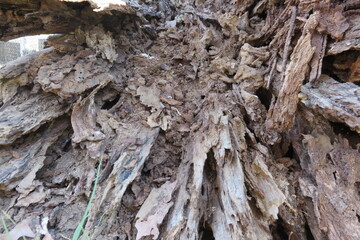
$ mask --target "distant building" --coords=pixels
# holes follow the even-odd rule
[[[39,50],[42,49],[43,49],[45,48],[45,44],[47,40],[47,38],[45,39],[38,39],[38,46]]]
[[[30,36],[14,39],[8,42],[1,42],[0,40],[0,67],[10,61],[12,61],[16,59],[21,56],[25,55],[44,49],[45,45],[45,43],[50,35],[46,35],[44,34],[42,35]]]
[[[20,43],[10,42],[4,42],[0,41],[0,64],[4,64],[10,61],[12,61],[16,59],[21,56],[21,51],[20,53],[21,46],[20,48]]]
[[[46,35],[42,34],[44,35],[39,35],[23,37],[11,40],[10,42],[15,42],[20,43],[21,52],[21,56],[25,55],[34,51],[38,51],[44,48],[44,44],[47,39],[48,39],[49,35]]]

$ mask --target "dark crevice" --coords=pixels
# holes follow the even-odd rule
[[[354,185],[355,189],[360,197],[360,182],[358,181],[359,182],[355,182]]]
[[[174,64],[191,65],[191,61],[189,60],[183,59],[179,59],[175,58],[172,60]]]
[[[39,141],[42,135],[43,136],[47,133],[47,129],[51,128],[52,122],[48,122],[39,127],[35,132],[32,132],[25,134],[20,138],[18,138],[12,143],[10,144],[16,149],[17,149],[21,148],[23,144],[28,142],[30,138],[31,139],[35,142]]]
[[[226,87],[226,91],[232,91],[233,89],[233,84],[231,83],[225,83]],[[231,78],[233,78],[232,76]]]
[[[360,135],[356,132],[351,130],[351,128],[346,125],[347,124],[341,123],[330,122],[331,125],[335,134],[340,136],[348,140],[349,144],[352,148],[356,149],[358,144],[360,143]]]
[[[263,216],[261,210],[259,208],[257,203],[256,202],[256,198],[251,196],[251,191],[253,188],[246,180],[245,183],[246,188],[249,192],[246,193],[247,199],[248,199],[248,203],[252,213],[255,217],[260,218]]]
[[[36,177],[37,179],[41,179],[46,183],[51,183],[50,185],[54,185],[51,182],[52,182],[51,178],[53,177],[53,173],[54,169],[58,163],[58,160],[64,155],[71,150],[72,147],[71,142],[71,137],[73,133],[72,129],[68,127],[66,129],[62,129],[63,133],[52,145],[47,149],[46,154],[46,159],[44,160],[44,164],[42,168],[36,173]],[[62,121],[69,121],[69,119],[65,117],[62,117]],[[66,185],[63,185],[68,183],[61,183],[61,187]]]
[[[216,160],[214,154],[214,153],[211,149],[207,154],[207,158],[205,163],[204,170],[207,180],[211,183],[212,183],[216,180],[217,176],[216,167]]]
[[[211,240],[216,238],[214,237],[212,229],[209,227],[207,228],[205,228],[201,229],[203,233],[201,240]]]
[[[331,157],[329,153],[327,153],[326,156],[327,163],[335,165],[335,164]]]
[[[251,122],[251,121],[250,117],[246,114],[244,114],[243,117],[243,119],[246,125],[249,126]]]
[[[287,146],[287,151],[284,155],[283,157],[286,158],[294,159],[297,163],[300,163],[300,159],[292,145],[293,144],[289,144],[288,148]],[[296,167],[294,166],[290,168]]]
[[[220,23],[219,23],[217,19],[215,19],[205,18],[200,16],[199,18],[203,24],[207,27],[214,26],[214,27],[216,30],[221,32],[222,31],[222,27]]]
[[[69,136],[69,138],[64,140],[64,144],[62,150],[64,152],[68,152],[70,151],[71,143],[71,139]]]
[[[315,240],[315,239],[307,222],[305,225],[305,232],[307,240]]]
[[[345,5],[345,6],[344,10],[347,11],[354,10],[358,10],[360,7],[360,2],[356,1],[351,2],[350,0],[349,3]]]
[[[294,158],[295,153],[294,152],[293,146],[290,144],[288,147],[288,149],[285,155],[283,156],[285,157]]]
[[[328,56],[323,59],[323,64],[322,73],[327,75],[339,82],[346,82],[349,80],[350,76],[351,67],[358,57],[359,53],[356,51],[349,50],[351,51],[346,51],[339,54],[335,55]]]
[[[107,101],[102,105],[101,109],[105,109],[108,110],[112,108],[119,100],[120,98],[120,94],[118,94],[114,99]]]
[[[206,222],[204,222],[204,218],[202,218],[199,225],[199,235],[201,240],[215,240],[215,238],[212,230],[210,225]]]
[[[75,10],[80,9],[84,9],[86,7],[90,7],[90,3],[86,2],[65,2],[62,4],[66,4],[65,5],[70,7]]]
[[[286,232],[286,228],[284,226],[285,222],[280,218],[274,222],[270,227],[270,229],[272,236],[274,240],[281,240],[288,239],[288,234]]]
[[[209,44],[208,45],[207,44],[205,48],[208,53],[211,49],[212,46],[213,48],[213,45]]]
[[[256,94],[263,105],[265,106],[266,110],[269,110],[272,98],[272,96],[271,91],[262,87],[256,91]]]
[[[121,25],[117,24],[120,22],[133,21],[135,20],[133,16],[125,14],[120,14],[122,15],[116,14],[112,14],[114,15],[108,15],[102,16],[102,25],[106,31],[114,32],[116,33],[121,31]]]
[[[199,227],[198,232],[201,240],[210,240],[215,239],[213,233],[211,226],[211,213],[208,212],[209,209],[211,209],[213,203],[216,202],[216,198],[220,195],[217,186],[216,182],[217,178],[217,170],[216,172],[217,165],[214,153],[211,149],[207,154],[207,157],[204,166],[204,172],[203,183],[201,188],[202,200],[203,203],[200,208],[198,212],[202,212],[202,217],[199,223]],[[221,208],[221,203],[220,205]]]
[[[59,188],[59,189],[68,187],[69,185],[70,183],[71,185],[71,180],[69,180],[65,179],[65,180],[59,183],[56,183],[56,184],[44,181],[44,185],[45,187],[54,188]]]

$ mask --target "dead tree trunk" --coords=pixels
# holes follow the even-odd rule
[[[0,40],[42,33],[61,33],[48,40],[49,48],[9,63],[0,70],[0,207],[8,229],[14,228],[7,217],[11,217],[18,224],[9,234],[16,239],[22,236],[39,238],[41,234],[54,239],[70,238],[85,212],[95,181],[99,183],[83,230],[94,239],[263,239],[360,239],[360,86],[360,5],[358,1],[252,0],[194,0],[162,0],[158,1],[120,0],[0,0]],[[0,239],[9,239],[2,225]],[[100,164],[100,175],[95,171]]]

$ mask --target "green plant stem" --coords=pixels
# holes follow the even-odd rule
[[[83,231],[83,227],[88,216],[88,214],[90,210],[92,201],[95,195],[96,190],[100,173],[101,166],[102,162],[102,158],[101,158],[98,166],[97,171],[96,177],[93,189],[88,203],[83,216],[75,231],[73,235],[72,240],[78,240],[80,236]]]

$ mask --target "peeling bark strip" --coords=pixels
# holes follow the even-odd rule
[[[59,100],[54,94],[45,94],[40,94],[32,96],[28,99],[15,99],[5,108],[0,109],[0,145],[9,144],[13,143],[15,140],[23,135],[27,134],[36,130],[43,124],[53,120],[67,112],[70,107],[63,103],[59,103]]]
[[[285,79],[276,102],[270,109],[267,116],[266,125],[268,128],[283,132],[292,127],[299,99],[297,95],[298,95],[301,86],[306,77],[307,72],[309,68],[308,65],[313,56],[316,48],[311,45],[312,33],[310,32],[317,24],[318,13],[310,16],[305,26],[306,31],[302,37],[298,41],[291,56],[290,62],[285,73]]]
[[[94,210],[88,223],[88,227],[92,228],[94,221],[98,221],[100,217],[97,213],[102,212],[108,219],[105,221],[100,223],[95,230],[94,236],[98,237],[103,229],[108,227],[108,223],[115,220],[117,210],[126,190],[136,177],[140,175],[144,164],[148,157],[151,149],[159,133],[159,128],[151,129],[143,127],[145,126],[136,125],[128,126],[132,129],[122,136],[113,143],[123,143],[130,140],[129,139],[128,135],[134,134],[131,137],[129,146],[119,153],[117,159],[111,164],[114,164],[112,171],[106,184],[97,192],[97,199],[93,207]],[[130,148],[130,145],[138,146],[134,150]],[[136,144],[136,141],[140,141],[141,143]],[[126,129],[121,129],[122,131],[126,131]]]
[[[318,81],[320,82],[314,86],[307,84],[302,87],[301,94],[302,92],[301,100],[306,106],[321,114],[331,121],[346,123],[351,129],[360,133],[360,87],[352,83],[340,83],[326,75],[322,75]]]
[[[285,197],[276,185],[262,160],[258,159],[253,164],[254,168],[244,170],[240,163],[248,161],[240,150],[247,150],[245,139],[241,136],[245,135],[245,124],[239,119],[234,123],[240,132],[235,132],[230,126],[228,116],[221,114],[226,108],[224,103],[219,103],[205,108],[202,113],[203,119],[208,125],[203,127],[192,137],[192,141],[185,148],[184,164],[180,167],[177,178],[179,189],[174,207],[170,215],[166,233],[166,239],[199,239],[198,231],[200,218],[205,220],[211,227],[215,238],[236,239],[252,239],[261,236],[265,239],[270,239],[269,229],[264,224],[263,219],[257,218],[250,208],[247,198],[245,183],[245,175],[251,176],[251,182],[256,185],[255,190],[262,194],[255,197],[257,204],[267,219],[277,219],[278,207],[284,202]],[[213,164],[215,176],[210,176],[208,166]],[[221,100],[214,97],[213,101],[219,102]],[[247,227],[241,231],[241,225]],[[202,202],[209,202],[204,206]]]
[[[29,193],[34,190],[37,184],[33,182],[36,177],[36,173],[43,167],[46,153],[50,147],[60,136],[67,127],[69,127],[69,122],[65,121],[65,118],[54,122],[54,124],[45,131],[41,131],[43,135],[41,136],[28,136],[22,139],[25,140],[17,145],[7,148],[0,148],[0,160],[2,158],[0,176],[0,189],[9,191],[15,188],[22,194]]]
[[[169,210],[173,205],[172,198],[172,194],[176,185],[176,181],[172,183],[167,182],[158,189],[153,189],[139,211],[136,216],[137,222],[136,220],[135,226],[138,231],[136,238],[138,240],[145,236],[149,236],[153,235],[153,239],[157,239],[160,233],[158,227],[163,221]]]
[[[326,48],[327,42],[327,36],[316,32],[314,34],[313,32],[312,42],[311,42],[313,47],[314,46],[316,50],[310,63],[310,67],[311,71],[310,72],[308,81],[310,84],[314,84],[314,83],[320,76],[322,71],[323,63],[323,59],[325,55]]]
[[[94,52],[87,50],[89,51],[84,51],[77,54],[67,55],[60,59],[55,63],[43,66],[41,66],[37,73],[35,80],[36,83],[39,83],[44,91],[54,93],[65,99],[73,97],[78,95],[101,84],[109,82],[114,77],[108,73],[111,65],[103,60],[96,57]]]
[[[356,163],[360,157],[359,152],[349,147],[347,143],[341,143],[331,144],[329,137],[325,135],[318,134],[304,135],[303,143],[307,148],[297,148],[300,154],[304,156],[300,160],[309,175],[301,176],[299,180],[300,189],[304,195],[310,199],[305,202],[306,209],[312,209],[309,216],[307,217],[309,224],[318,224],[320,229],[312,232],[315,239],[320,239],[324,238],[323,232],[326,231],[326,239],[356,239],[360,234],[358,218],[356,214],[360,206],[358,200],[358,192],[353,187],[360,177],[359,164]],[[314,126],[314,130],[321,128]],[[306,162],[311,162],[307,167]]]
[[[5,220],[12,238],[26,237],[54,239],[71,238],[87,207],[95,179],[98,183],[81,239],[92,239],[165,240],[243,239],[276,240],[317,240],[360,239],[359,206],[360,153],[360,101],[359,97],[360,55],[359,48],[360,5],[357,1],[257,0],[202,1],[146,0],[0,0],[0,39],[4,40],[29,34],[46,33],[59,33],[48,40],[49,48],[6,64],[0,71],[0,218]],[[8,240],[3,224],[0,224],[0,239]],[[16,223],[15,227],[7,220],[9,215]],[[100,175],[96,176],[100,161]]]
[[[96,124],[96,113],[93,94],[83,100],[81,99],[73,106],[72,122],[72,126],[74,131],[74,135],[72,139],[73,143],[79,143],[83,141],[99,141],[104,139],[105,137],[103,133],[97,129]]]

